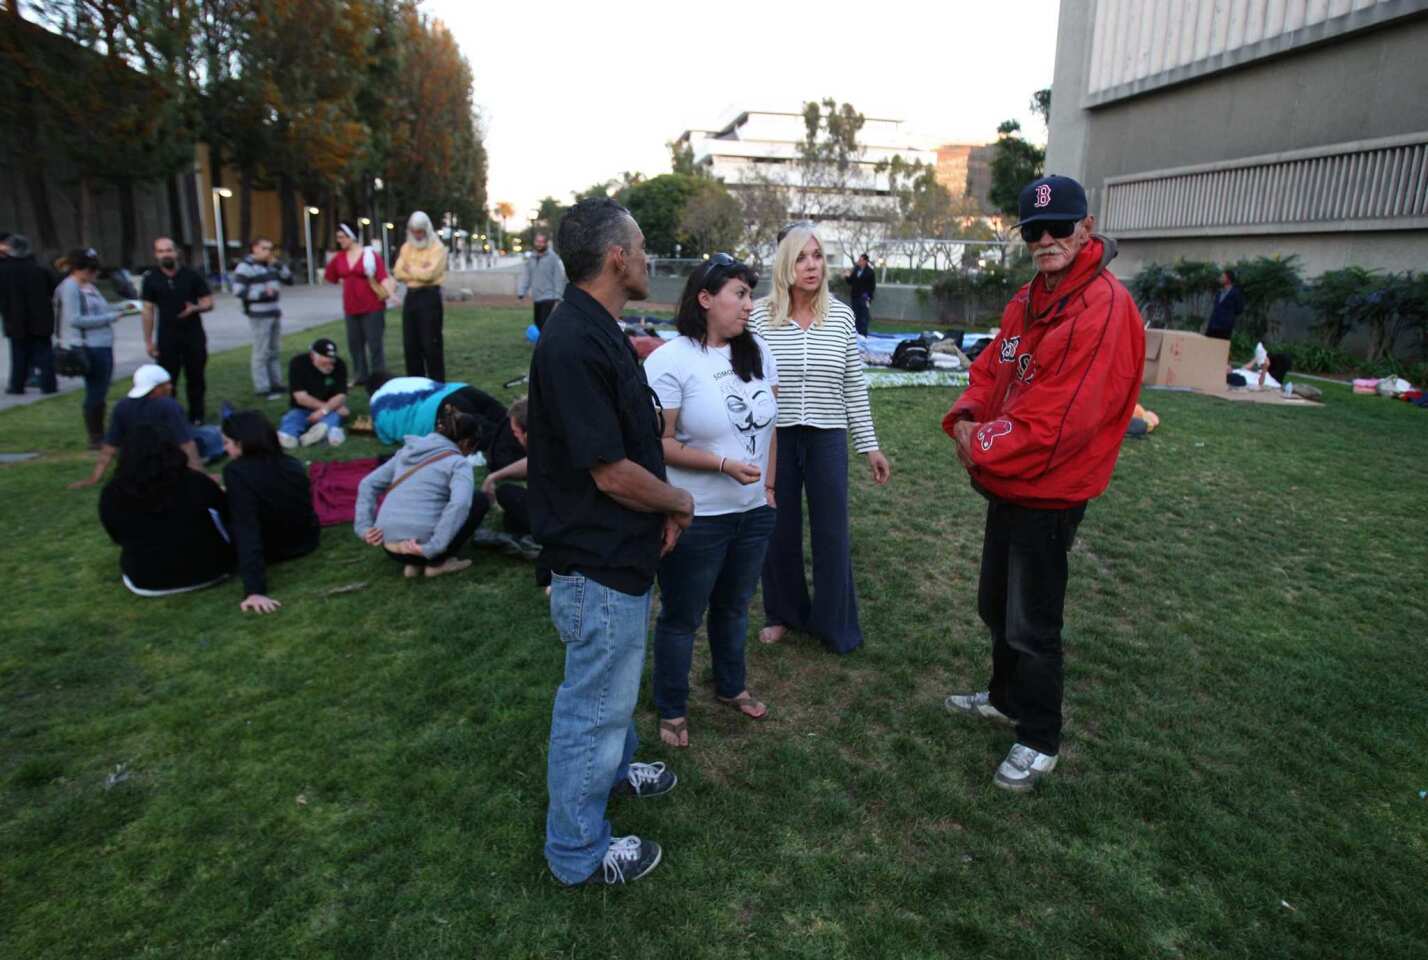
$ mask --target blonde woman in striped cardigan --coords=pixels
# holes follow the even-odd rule
[[[766,624],[758,638],[765,643],[779,642],[790,629],[811,633],[833,652],[849,653],[863,644],[851,564],[848,499],[848,443],[867,458],[874,484],[887,483],[891,465],[878,447],[851,308],[830,295],[823,246],[810,222],[787,227],[775,253],[772,294],[757,304],[748,326],[765,341],[776,359],[780,380],[774,497],[780,509],[762,575]],[[813,593],[811,597],[803,568],[802,503],[806,492],[813,560]]]

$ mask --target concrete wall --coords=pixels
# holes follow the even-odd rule
[[[1303,47],[1135,95],[1096,104],[1089,92],[1096,1],[1062,3],[1046,170],[1078,177],[1086,186],[1093,212],[1103,213],[1108,178],[1428,131],[1424,57],[1428,47],[1428,14],[1417,13],[1373,30],[1327,39],[1320,46]],[[1396,224],[1367,220],[1325,233],[1296,232],[1292,223],[1257,235],[1196,236],[1194,228],[1161,231],[1161,236],[1122,236],[1117,273],[1129,278],[1146,262],[1187,258],[1226,261],[1255,255],[1298,254],[1310,275],[1351,264],[1387,270],[1428,269],[1428,232],[1417,219]],[[1413,10],[1422,4],[1379,4],[1386,9]]]

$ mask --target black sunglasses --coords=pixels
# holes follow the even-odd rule
[[[731,272],[735,268],[743,265],[729,254],[720,252],[712,255],[705,262],[705,271],[701,283],[701,288],[706,289],[717,280],[720,271]]]
[[[1043,231],[1050,234],[1054,239],[1064,239],[1070,237],[1075,231],[1080,221],[1075,220],[1056,220],[1052,221],[1040,221],[1021,225],[1020,232],[1023,241],[1028,244],[1035,243],[1041,238]]]

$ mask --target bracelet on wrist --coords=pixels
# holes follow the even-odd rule
[[[724,469],[727,458],[722,456],[719,464],[718,471],[720,474],[724,474]]]

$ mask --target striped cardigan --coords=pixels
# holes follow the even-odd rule
[[[815,324],[805,331],[793,322],[777,327],[770,326],[768,300],[758,301],[749,320],[750,329],[765,340],[776,361],[779,375],[778,427],[808,426],[825,429],[848,429],[856,452],[866,453],[879,449],[872,418],[863,362],[859,353],[852,309],[831,297],[829,311],[821,324]]]

